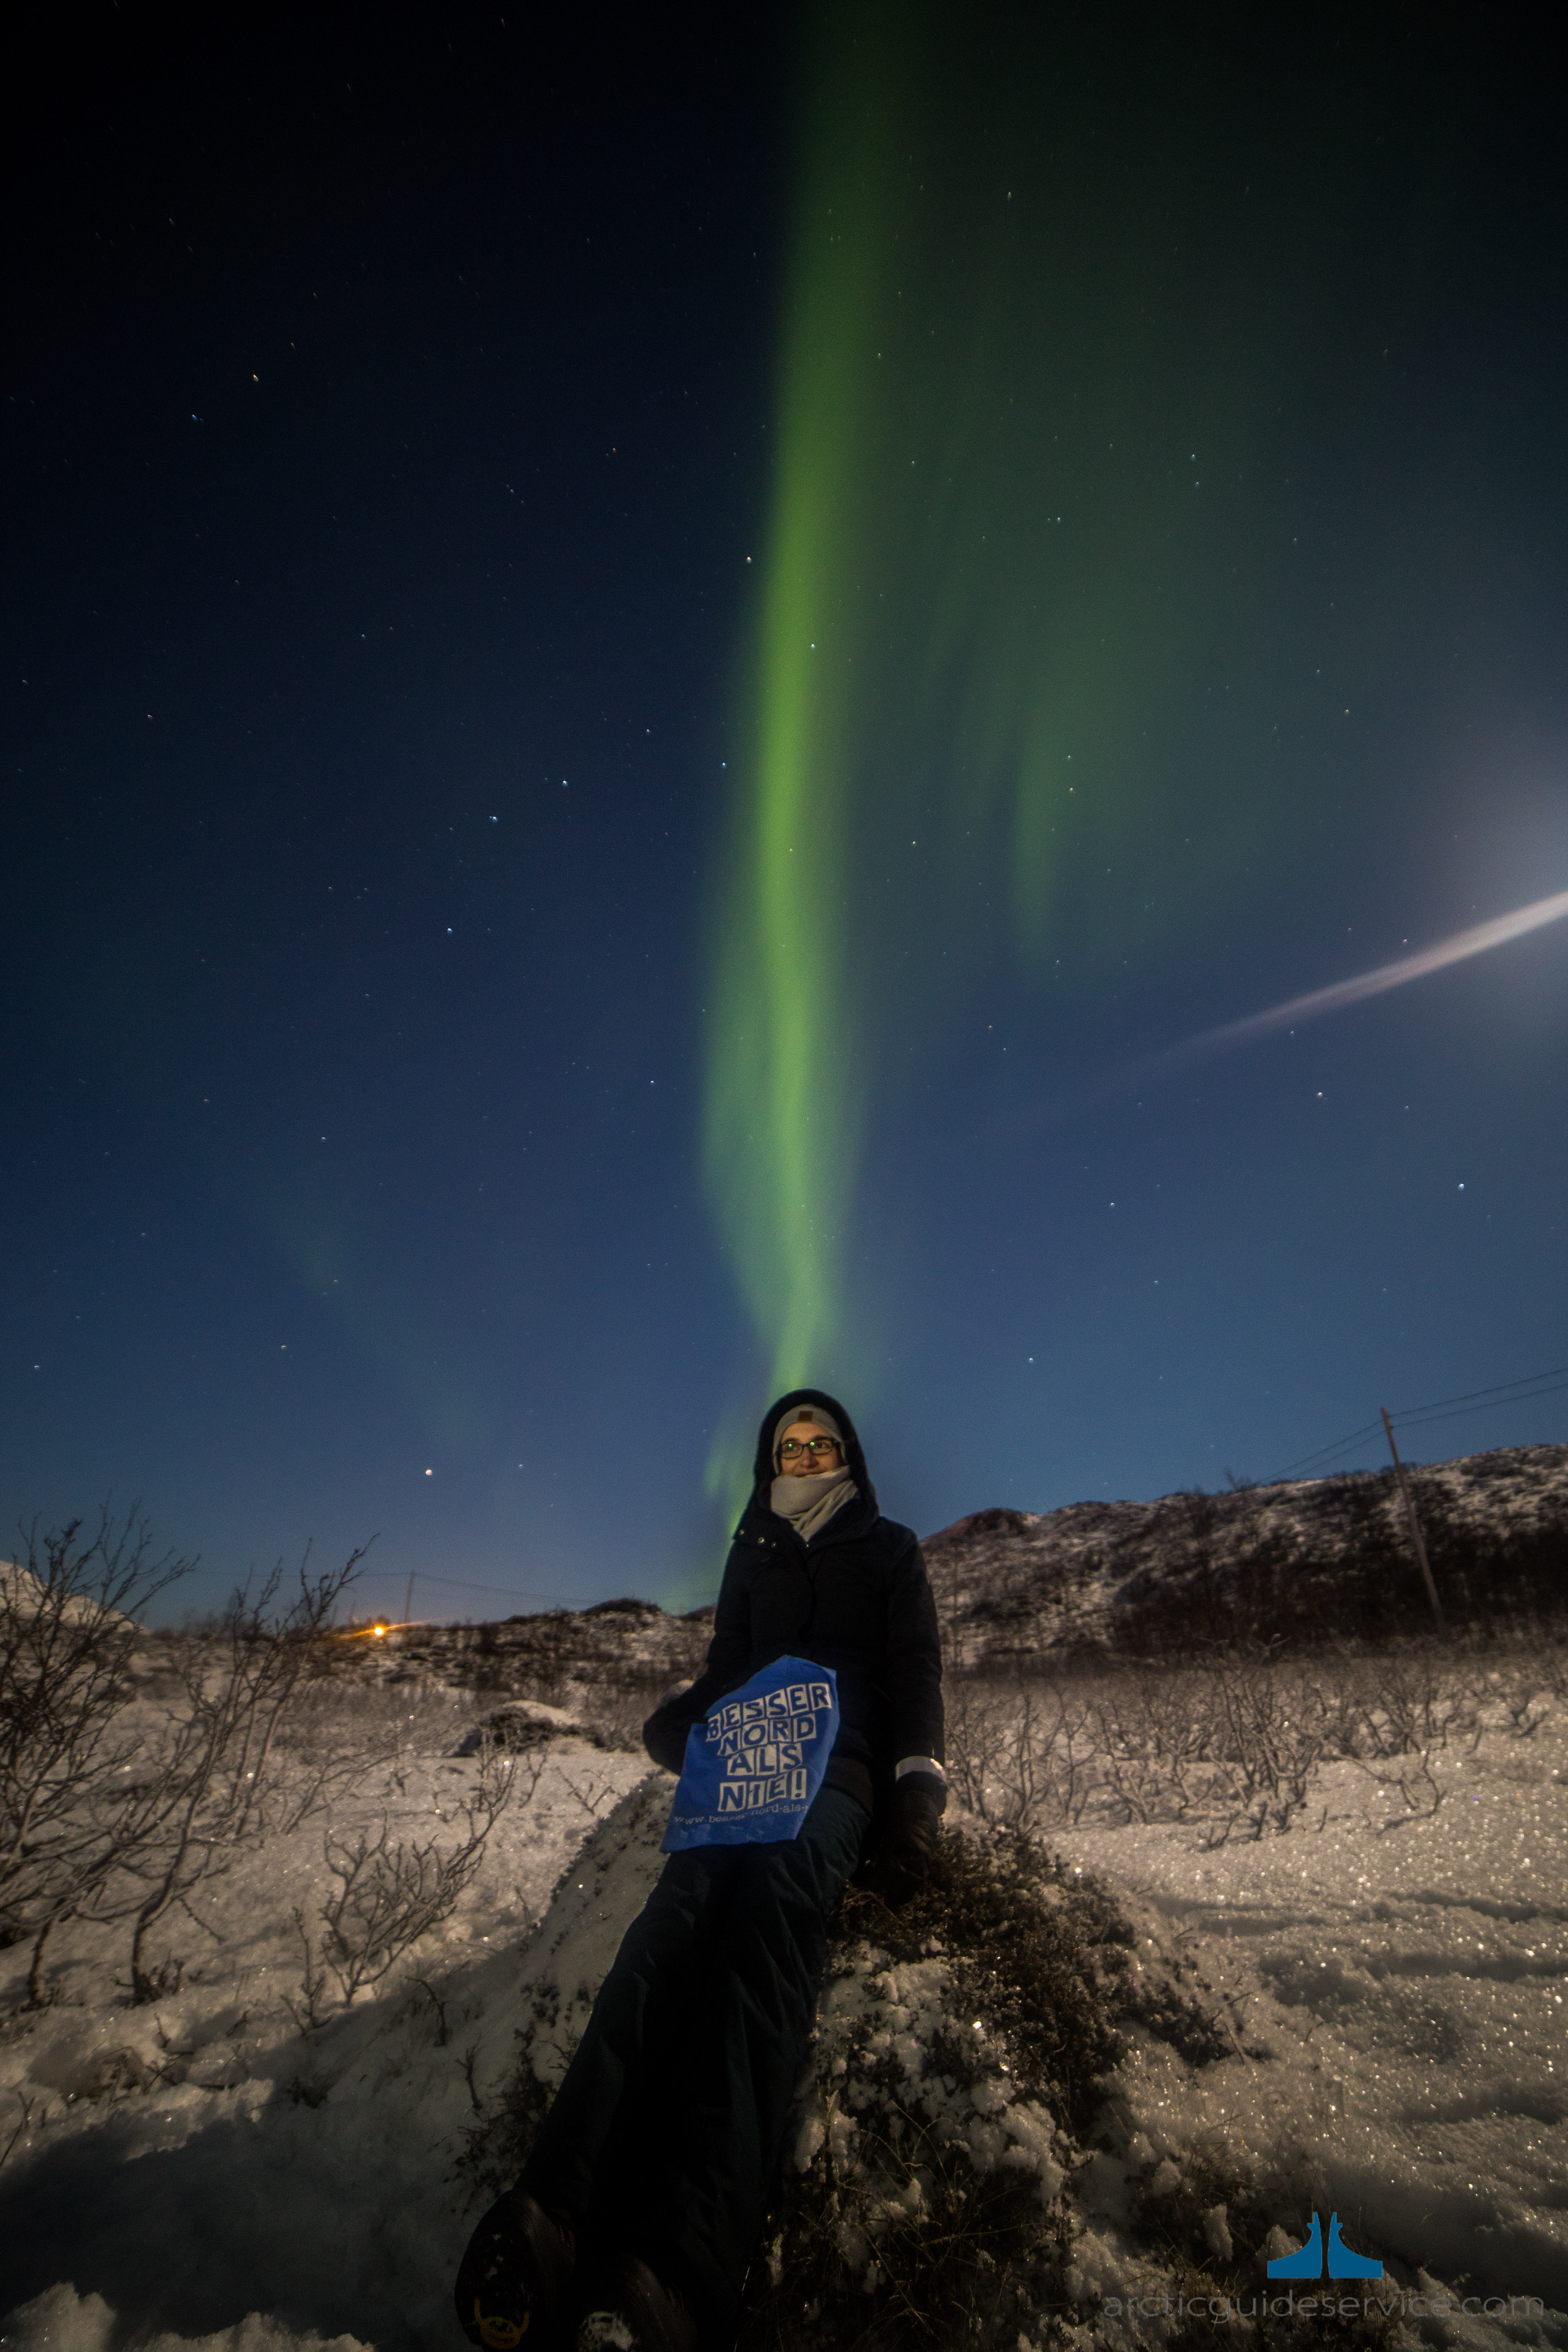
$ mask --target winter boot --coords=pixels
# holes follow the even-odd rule
[[[578,2327],[575,2352],[697,2352],[699,2330],[684,2301],[663,2284],[647,2265],[635,2256],[624,2255],[612,2266],[605,2279],[597,2286]]]
[[[532,2352],[568,2294],[575,2260],[574,2236],[567,2222],[552,2217],[525,2191],[514,2188],[494,2204],[476,2227],[460,2264],[455,2289],[457,2316],[470,2342],[484,2352],[514,2352],[527,2341],[527,2352]]]

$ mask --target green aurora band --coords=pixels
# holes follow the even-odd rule
[[[822,20],[802,76],[804,128],[782,322],[769,514],[742,685],[730,828],[719,875],[708,1001],[705,1169],[726,1249],[768,1364],[771,1387],[876,1375],[856,1229],[858,1181],[868,1127],[909,1086],[911,1038],[951,1050],[982,989],[1029,990],[1043,1024],[1148,964],[1300,839],[1327,737],[1293,638],[1307,609],[1302,487],[1292,480],[1291,383],[1324,335],[1359,226],[1341,125],[1291,120],[1289,92],[1274,91],[1268,136],[1291,152],[1291,179],[1241,143],[1237,93],[1180,24],[1150,34],[1133,63],[1114,22],[1043,11],[1012,23],[861,5]]]

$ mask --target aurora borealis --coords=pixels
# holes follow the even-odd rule
[[[746,718],[710,1045],[710,1171],[732,1260],[779,1385],[803,1380],[826,1349],[858,1376],[850,1270],[863,1126],[873,1107],[899,1100],[900,1022],[952,1034],[1004,943],[1026,997],[1043,1010],[1045,975],[1148,971],[1174,941],[1274,876],[1308,836],[1346,758],[1333,720],[1353,718],[1384,650],[1386,614],[1339,613],[1323,499],[1348,495],[1371,450],[1333,467],[1301,428],[1322,387],[1314,350],[1373,378],[1370,441],[1390,423],[1366,328],[1344,320],[1360,242],[1391,193],[1372,149],[1346,155],[1346,124],[1286,85],[1269,141],[1234,119],[1241,75],[1218,80],[1181,25],[1143,25],[1139,57],[1116,68],[1117,31],[1078,16],[1010,21],[1006,44],[939,12],[864,6],[821,16],[804,70],[792,231],[781,303],[776,444],[743,698]],[[1374,232],[1389,245],[1416,235],[1439,197],[1430,147]],[[1362,519],[1367,560],[1409,520],[1397,496]],[[1079,111],[1070,93],[1085,80],[1115,104]],[[941,938],[941,965],[910,943]]]
[[[14,1276],[0,1326],[0,1483],[13,1517],[132,1495],[220,1580],[251,1559],[381,1533],[376,1574],[459,1612],[627,1591],[701,1597],[760,1402],[798,1380],[853,1397],[889,1509],[927,1529],[988,1502],[1033,1507],[1267,1473],[1391,1408],[1520,1379],[1560,1360],[1564,927],[1522,928],[1401,988],[1372,981],[1568,889],[1562,175],[1543,48],[1492,20],[1376,10],[1291,23],[1083,10],[852,5],[616,29],[451,12],[377,31],[330,9],[309,58],[279,26],[238,47],[221,26],[180,47],[142,20],[37,28],[37,114],[18,141],[19,335],[6,413],[13,516],[10,1064],[16,1139],[4,1181]],[[1444,1433],[1463,1448],[1563,1433],[1542,1402]],[[1334,1021],[1275,1019],[1336,989]],[[1244,1028],[1245,1052],[1176,1052]]]

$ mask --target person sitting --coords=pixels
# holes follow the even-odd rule
[[[733,2341],[742,2294],[806,2056],[832,1914],[851,1877],[870,1858],[870,1885],[895,1905],[917,1890],[934,1852],[945,1793],[941,1652],[934,1601],[915,1534],[880,1515],[858,1435],[845,1408],[823,1391],[802,1388],[771,1406],[759,1433],[753,1492],[728,1553],[705,1668],[693,1685],[665,1697],[643,1728],[649,1756],[682,1779],[666,1848],[688,1818],[700,1824],[670,1857],[601,1986],[587,2026],[518,2182],[478,2223],[455,2288],[458,2321],[482,2352],[575,2342],[579,2352],[717,2352]],[[719,1821],[710,1843],[684,1795],[701,1759],[721,1703],[755,1680],[762,1687],[778,1664],[822,1674],[810,1691],[836,1694],[832,1748],[795,1828]]]

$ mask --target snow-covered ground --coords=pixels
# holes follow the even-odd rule
[[[1310,1822],[1283,1835],[1205,1852],[1194,1829],[1166,1824],[1066,1832],[1058,1842],[1077,1863],[1105,1874],[1146,1937],[1217,2002],[1238,2047],[1236,2063],[1186,2068],[1169,2049],[1141,2037],[1112,2085],[1110,2146],[1080,2186],[1088,2224],[1079,2260],[1085,2291],[1096,2302],[1134,2292],[1126,2229],[1129,2179],[1176,2197],[1182,2174],[1218,2147],[1227,2166],[1279,2190],[1279,2221],[1292,2247],[1305,2238],[1312,2208],[1338,2211],[1350,2243],[1381,2256],[1413,2294],[1423,2273],[1474,2297],[1539,2296],[1548,2308],[1545,2339],[1568,2342],[1568,1725],[1560,1710],[1527,1738],[1512,1738],[1499,1708],[1475,1750],[1434,1758],[1437,1803],[1394,1807],[1352,1763],[1320,1771]],[[1429,2322],[1440,2340],[1470,2341],[1481,2322]]]
[[[301,2033],[302,1953],[293,1911],[310,1916],[331,1890],[319,1816],[204,1888],[165,1940],[184,1965],[179,1990],[145,2009],[124,2005],[123,1930],[63,1934],[53,2005],[38,2013],[19,2010],[26,1948],[0,1952],[0,2153],[16,2135],[0,2174],[0,2304],[7,2343],[88,2352],[118,2341],[117,2324],[162,2340],[216,2337],[249,2352],[286,2340],[347,2337],[390,2346],[461,2346],[450,2305],[450,2275],[467,2233],[468,2187],[454,2175],[469,2131],[512,2070],[520,2013],[520,1955],[566,1865],[602,1819],[651,1772],[646,1760],[567,1737],[549,1743],[532,1796],[501,1814],[458,1913],[419,1942],[380,1993]],[[452,1754],[483,1705],[446,1694],[403,1708],[411,1746],[333,1807],[334,1833],[390,1817],[402,1835],[458,1841],[481,1765]],[[527,1751],[513,1769],[532,1776]]]
[[[108,1929],[62,1937],[50,2008],[21,2009],[26,1951],[0,1952],[0,2335],[26,2352],[110,2352],[122,2343],[281,2352],[328,2343],[458,2352],[448,2284],[473,2212],[488,2195],[471,2156],[513,2085],[522,2030],[546,2088],[565,2063],[598,1977],[654,1875],[670,1782],[636,1758],[567,1734],[517,1759],[536,1787],[501,1816],[457,1916],[418,1943],[375,1992],[302,2030],[299,1907],[310,1920],[329,1889],[320,1818],[247,1857],[167,1928],[180,1986],[152,2008],[125,2006],[123,1952]],[[1563,2026],[1568,1969],[1568,1707],[1520,1739],[1499,1709],[1473,1750],[1441,1753],[1415,1814],[1350,1763],[1320,1771],[1310,1808],[1286,1834],[1207,1850],[1192,1823],[1060,1829],[1047,1840],[1071,1864],[1100,1874],[1136,1927],[1143,1965],[1169,1970],[1218,2012],[1232,2056],[1189,2065],[1166,2041],[1135,2031],[1085,2166],[1062,2148],[1078,2233],[1064,2323],[1079,2342],[1163,2341],[1175,2268],[1159,2215],[1217,2179],[1277,2200],[1279,2251],[1302,2240],[1312,2207],[1337,2210],[1349,2243],[1384,2258],[1405,2305],[1394,2341],[1568,2343],[1568,2112]],[[455,1835],[481,1763],[452,1753],[484,1708],[471,1695],[384,1698],[402,1713],[403,1753],[364,1772],[333,1811],[334,1834],[390,1816],[399,1833]],[[1424,2276],[1476,2298],[1541,2297],[1544,2314],[1430,2315]],[[1217,2257],[1229,2242],[1217,2191],[1206,2222]],[[886,1973],[866,1979],[866,2003],[890,1999]],[[835,2017],[857,1996],[842,1978],[831,1993]]]

